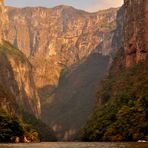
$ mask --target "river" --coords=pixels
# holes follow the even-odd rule
[[[148,148],[148,143],[108,143],[104,142],[96,143],[92,143],[82,142],[84,143],[76,142],[60,142],[62,143],[58,142],[50,142],[48,143],[38,143],[22,144],[0,144],[0,148]]]

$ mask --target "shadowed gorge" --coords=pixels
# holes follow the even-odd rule
[[[95,103],[95,99],[96,87],[98,86],[101,79],[107,72],[113,58],[117,50],[118,46],[120,46],[122,39],[122,24],[118,25],[122,19],[122,12],[118,12],[118,9],[113,8],[96,12],[97,13],[90,13],[67,6],[60,5],[54,8],[19,8],[7,7],[8,23],[7,27],[5,27],[3,32],[5,40],[7,40],[16,47],[20,49],[27,57],[32,64],[34,81],[39,93],[41,99],[42,111],[42,119],[56,131],[57,135],[60,140],[70,140],[74,139],[80,128],[86,120]],[[72,120],[68,118],[75,115],[77,123],[74,125]],[[112,40],[116,40],[116,44],[113,44]],[[58,127],[60,123],[60,129],[56,129],[56,125]],[[120,30],[116,30],[117,25]],[[70,112],[68,114],[64,112]]]
[[[124,5],[125,9],[124,18],[124,28],[123,30],[124,34],[124,38],[123,45],[117,53],[110,70],[109,75],[103,80],[102,85],[99,90],[97,94],[97,99],[98,105],[96,106],[92,115],[82,130],[81,136],[83,140],[90,141],[138,141],[139,139],[148,140],[148,84],[148,59],[147,38],[145,38],[147,34],[147,26],[146,28],[147,20],[147,9],[148,1],[146,0],[137,1],[137,0],[126,0]]]
[[[57,134],[59,140],[73,140],[77,138],[79,129],[84,123],[87,120],[88,116],[93,108],[95,103],[95,98],[96,90],[100,80],[104,77],[105,73],[107,73],[108,69],[109,61],[109,56],[104,56],[97,54],[99,53],[95,53],[91,55],[85,61],[71,69],[71,70],[66,72],[61,76],[60,80],[59,85],[50,95],[46,101],[43,110],[43,119],[52,127]],[[73,122],[73,121],[77,121],[78,122]]]
[[[0,142],[18,142],[57,141],[111,141],[115,142],[120,141],[148,141],[148,43],[148,0],[124,0],[124,5],[119,8],[112,8],[91,13],[81,10],[76,9],[72,6],[60,5],[52,8],[36,7],[17,8],[8,6],[4,6],[4,1],[0,0],[0,118]]]

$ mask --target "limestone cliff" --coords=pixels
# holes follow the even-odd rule
[[[117,12],[117,16],[115,22],[116,20],[116,29],[111,31],[112,32],[109,32],[105,34],[101,43],[99,43],[95,50],[95,52],[98,52],[103,55],[110,55],[111,59],[112,60],[116,54],[116,53],[121,46],[122,46],[123,40],[123,27],[124,11],[124,7],[122,6]]]
[[[148,0],[126,0],[124,1],[125,5],[125,9],[124,22],[124,41],[125,59],[125,63],[126,67],[130,67],[135,64],[146,59],[148,54]],[[136,13],[135,11],[136,9]]]
[[[147,49],[148,34],[147,30],[148,28],[147,23],[148,19],[147,16],[147,12],[148,0],[124,0],[124,7],[125,11],[124,15],[123,44],[120,49],[117,53],[108,76],[102,81],[102,86],[98,89],[97,98],[97,105],[94,110],[91,117],[84,127],[82,131],[82,139],[86,141],[136,141],[142,138],[143,139],[148,140],[147,136],[148,134],[147,126],[148,124],[148,75],[148,47]]]
[[[63,70],[61,74],[59,83],[58,87],[49,93],[43,103],[42,117],[53,128],[56,133],[59,140],[70,140],[77,139],[79,136],[78,131],[80,128],[88,118],[89,115],[94,106],[96,101],[95,97],[96,91],[99,85],[102,78],[108,73],[109,65],[111,64],[111,60],[114,56],[117,50],[117,48],[121,46],[122,42],[123,17],[123,13],[124,9],[122,8],[118,11],[117,18],[117,29],[105,34],[103,40],[93,51],[88,57],[77,64],[68,69]],[[73,123],[73,120],[78,121]]]
[[[0,97],[1,101],[1,106],[7,110],[8,111],[17,112],[19,109],[24,110],[35,115],[37,117],[39,117],[41,113],[40,103],[40,99],[38,95],[37,90],[35,86],[32,74],[32,67],[30,63],[23,53],[18,50],[14,48],[8,43],[4,41],[5,37],[5,32],[8,28],[6,27],[9,27],[9,23],[7,12],[7,10],[4,4],[3,0],[1,0],[0,3],[0,80],[1,92],[2,96]]]
[[[1,43],[3,38],[4,32],[3,28],[6,28],[7,27],[6,24],[8,20],[7,11],[6,13],[6,8],[4,6],[4,1],[2,0],[0,0],[0,43]]]
[[[8,8],[9,24],[9,28],[5,32],[5,39],[12,43],[16,47],[20,49],[30,60],[35,68],[34,71],[34,76],[36,84],[38,88],[45,88],[58,85],[61,70],[66,68],[72,65],[77,63],[88,56],[104,38],[104,36],[112,30],[114,30],[116,25],[115,22],[117,9],[111,9],[94,13],[90,13],[83,11],[75,9],[69,6],[58,6],[52,9],[42,8],[25,8],[21,9],[17,8]]]
[[[13,114],[15,112],[17,115],[19,109],[22,110],[26,111],[36,116],[36,117],[40,117],[41,112],[40,103],[40,99],[37,92],[34,82],[32,78],[32,67],[27,58],[18,50],[12,47],[9,43],[5,42],[2,42],[0,46],[0,84],[2,89],[1,93],[4,94],[0,97],[1,107],[5,108],[8,111],[13,110]],[[17,106],[17,108],[15,107],[13,106]]]
[[[116,24],[117,9],[111,9],[95,12],[97,13],[89,13],[84,11],[78,10],[68,6],[58,6],[52,9],[42,8],[17,8],[7,7],[7,13],[9,17],[8,26],[3,32],[6,40],[7,40],[16,47],[20,49],[28,58],[32,64],[34,69],[33,76],[34,80],[42,98],[42,119],[52,126],[56,132],[60,140],[69,140],[73,139],[88,116],[95,103],[95,91],[102,77],[107,73],[110,63],[110,57],[113,57],[116,52],[118,46],[120,46],[122,39],[121,35],[122,33],[122,26],[121,22],[122,16],[118,12],[118,20]],[[78,120],[76,124],[71,120],[71,116],[74,116],[74,120]],[[113,45],[113,39],[117,43]],[[116,30],[116,26],[118,26],[118,30]],[[66,125],[68,121],[69,125]]]

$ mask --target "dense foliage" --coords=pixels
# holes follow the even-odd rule
[[[100,107],[96,107],[90,119],[84,127],[81,134],[82,140],[87,141],[136,141],[142,139],[148,140],[148,71],[142,62],[141,64],[135,66],[130,69],[120,71],[120,73],[116,74],[110,74],[107,79],[104,79],[103,86],[98,93],[98,100],[104,104]]]
[[[44,123],[39,119],[36,118],[32,115],[26,112],[24,112],[23,115],[23,119],[25,122],[26,123],[30,125],[38,132],[39,136],[39,138],[40,140],[45,142],[46,141],[56,141],[56,137],[53,131]]]
[[[1,108],[0,109],[0,142],[12,142],[13,137],[20,137],[20,138],[25,136],[28,140],[33,141],[37,141],[38,139],[38,133],[27,124],[25,124],[20,120],[16,117],[11,115],[10,115]]]
[[[0,109],[0,142],[16,142],[12,140],[15,137],[19,137],[20,141],[20,142],[24,142],[23,136],[24,137],[26,137],[29,142],[34,141],[32,142],[39,141],[56,141],[56,138],[53,132],[50,128],[48,128],[46,124],[44,124],[41,120],[37,119],[32,115],[31,115],[28,113],[23,113],[23,119],[21,120],[17,117],[9,114],[6,112],[1,108]]]

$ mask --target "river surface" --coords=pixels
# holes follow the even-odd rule
[[[51,143],[53,142],[49,143],[51,142],[47,143],[39,143],[23,144],[0,144],[0,148],[148,148],[148,143],[104,143],[106,142],[98,143],[91,143],[83,142],[85,143],[73,142],[64,143],[56,142]]]

